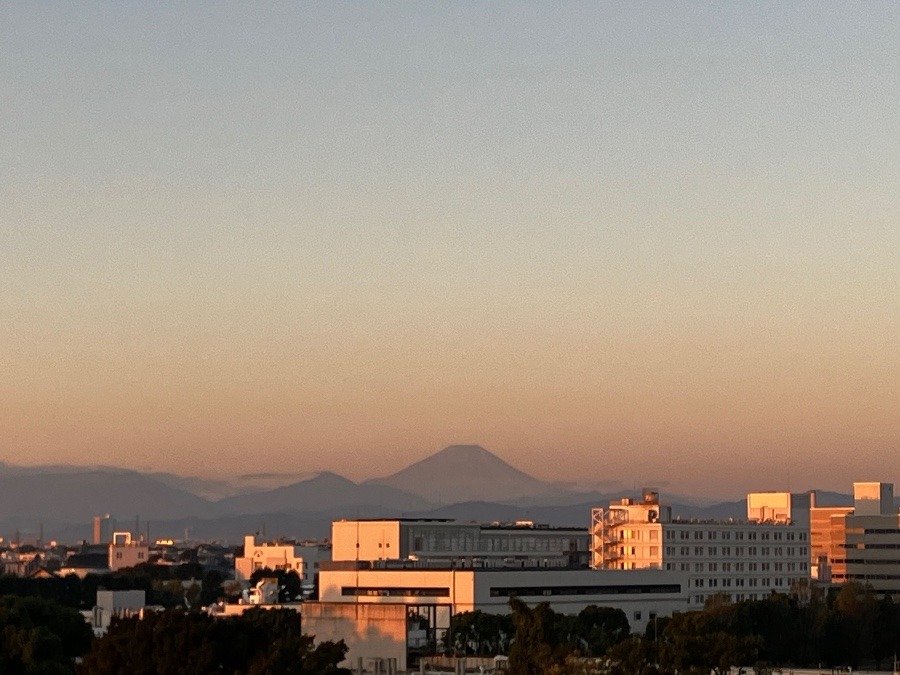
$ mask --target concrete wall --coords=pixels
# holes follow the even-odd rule
[[[314,636],[317,642],[344,640],[349,649],[344,666],[355,668],[360,657],[367,665],[374,658],[395,658],[401,671],[407,668],[406,658],[407,610],[404,604],[385,604],[309,602],[302,605],[302,629],[304,634]]]
[[[368,561],[406,558],[409,554],[401,542],[402,522],[395,520],[384,521],[334,521],[332,525],[332,561],[352,561],[359,560]]]
[[[456,613],[475,610],[474,585],[474,574],[472,570],[430,569],[376,570],[322,570],[319,575],[319,601],[364,604],[405,603],[414,604],[452,604]],[[360,594],[343,594],[344,589],[360,589]],[[404,595],[401,589],[415,591]],[[434,589],[431,593],[426,591]]]

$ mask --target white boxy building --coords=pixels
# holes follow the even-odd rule
[[[471,568],[427,568],[411,566],[371,567],[363,563],[332,563],[323,565],[319,579],[319,601],[325,603],[383,603],[434,604],[446,606],[451,614],[477,610],[497,614],[509,613],[509,599],[514,596],[529,604],[547,602],[554,611],[565,614],[576,614],[591,604],[622,609],[628,618],[633,631],[643,631],[651,619],[687,609],[688,575],[660,570],[595,570]]]
[[[657,490],[646,489],[640,502],[626,499],[592,511],[592,567],[596,569],[640,570],[653,569],[682,572],[689,576],[689,601],[693,608],[702,606],[710,596],[723,592],[735,600],[758,600],[773,592],[787,593],[795,583],[810,579],[809,518],[793,518],[789,493],[753,493],[748,496],[748,517],[747,521],[687,520],[672,519],[670,507],[660,504]]]

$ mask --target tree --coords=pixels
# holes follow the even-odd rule
[[[507,615],[499,615],[487,613],[479,610],[455,614],[451,619],[450,627],[445,636],[444,640],[446,648],[458,654],[493,655],[506,653],[510,639],[513,633],[513,626],[511,617]]]
[[[337,665],[344,659],[347,649],[343,642],[314,645],[312,637],[301,635],[300,615],[291,610],[272,610],[252,609],[237,617],[215,618],[202,614],[173,609],[157,613],[146,613],[143,618],[114,619],[106,635],[95,641],[92,649],[84,658],[80,671],[86,675],[110,675],[126,672],[140,675],[205,673],[216,672],[282,675],[302,675],[350,673]]]
[[[554,635],[554,620],[556,616],[547,603],[542,603],[531,609],[526,604],[517,598],[511,597],[510,604],[515,634],[509,657],[509,667],[512,675],[546,675],[554,666],[561,665],[564,659],[554,653],[555,644]]]
[[[575,633],[587,655],[596,657],[603,656],[610,648],[626,639],[630,633],[630,625],[624,612],[620,609],[590,605],[582,610],[575,619]]]
[[[85,653],[90,646],[91,630],[78,612],[46,599],[9,596],[0,598],[0,673],[44,674],[73,673],[75,658]]]

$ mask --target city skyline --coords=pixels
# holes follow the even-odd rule
[[[476,443],[541,480],[660,486],[719,497],[766,489],[845,489],[850,480],[897,480],[900,436],[900,210],[895,191],[900,182],[900,9],[891,4],[796,3],[760,6],[574,4],[555,8],[506,4],[237,7],[110,6],[91,2],[77,7],[21,5],[0,8],[0,328],[0,459],[15,464],[104,464],[204,476],[288,470],[333,471],[355,480],[384,476],[453,443]]]

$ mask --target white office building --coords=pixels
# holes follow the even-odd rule
[[[653,569],[685,573],[689,578],[689,600],[692,607],[702,606],[710,596],[722,593],[736,601],[761,599],[773,592],[789,593],[794,583],[810,579],[809,518],[793,518],[789,493],[754,493],[748,496],[748,517],[747,521],[688,520],[672,519],[670,507],[660,504],[658,492],[647,488],[640,503],[628,498],[592,511],[592,568],[597,569],[640,570]]]

